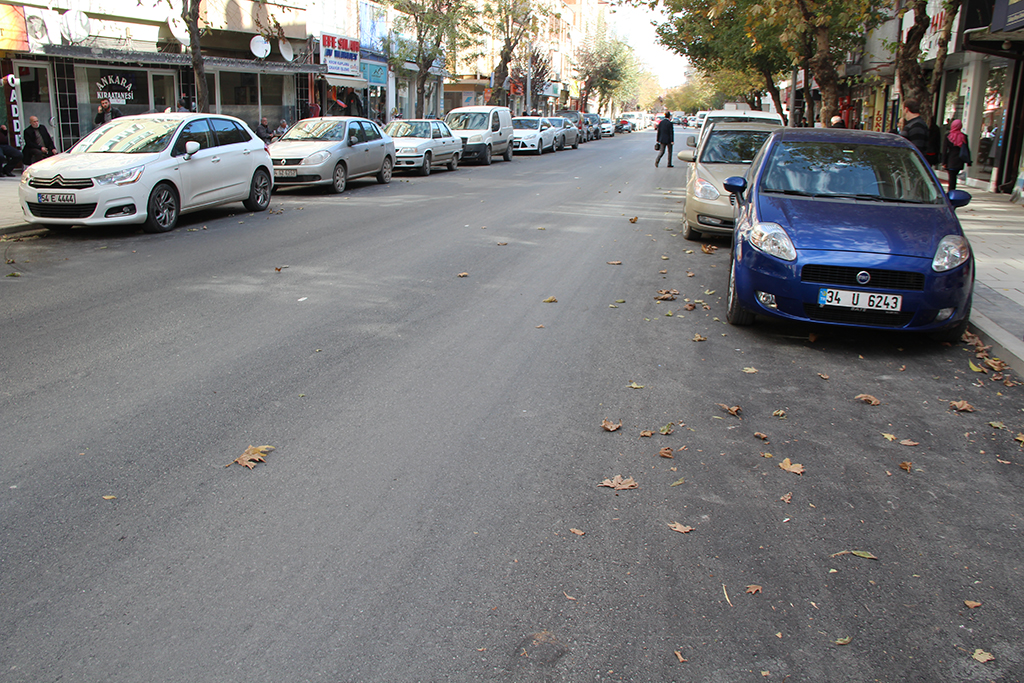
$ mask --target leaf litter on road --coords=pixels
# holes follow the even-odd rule
[[[617,423],[612,422],[606,418],[602,420],[601,426],[604,430],[609,432],[613,432],[621,428],[622,424],[621,420]]]
[[[620,475],[615,475],[615,477],[611,479],[606,479],[597,485],[600,487],[608,487],[617,490],[625,490],[636,489],[638,488],[638,484],[632,477],[624,478]]]
[[[224,466],[229,467],[233,464],[239,464],[249,469],[253,469],[257,463],[264,463],[266,455],[271,451],[275,450],[275,446],[265,445],[257,447],[250,445],[239,457]]]

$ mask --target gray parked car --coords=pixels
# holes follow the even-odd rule
[[[463,145],[462,138],[453,134],[445,122],[438,120],[415,119],[411,120],[395,120],[387,124],[385,131],[393,138],[397,153],[397,169],[415,169],[419,175],[429,175],[433,165],[447,165],[448,170],[456,171],[462,153]]]
[[[562,117],[548,117],[548,119],[558,131],[556,143],[558,151],[568,146],[574,149],[578,149],[580,141],[580,135],[579,130],[575,124],[569,119]]]
[[[271,144],[269,150],[273,161],[275,186],[279,188],[304,185],[328,185],[334,193],[343,192],[349,179],[372,175],[381,183],[389,183],[394,169],[396,154],[394,141],[372,121],[357,117],[321,117],[301,120],[291,127],[279,141]]]

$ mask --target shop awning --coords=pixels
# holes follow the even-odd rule
[[[368,85],[368,81],[364,78],[352,76],[344,76],[324,73],[320,75],[327,83],[333,86],[348,87],[356,89],[365,89]]]

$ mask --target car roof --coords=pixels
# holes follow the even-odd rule
[[[789,128],[781,127],[772,135],[776,139],[799,142],[813,142],[817,141],[843,143],[856,143],[898,147],[914,147],[907,139],[896,134],[852,129],[826,128]]]
[[[421,123],[444,122],[439,119],[429,119],[424,118],[420,119],[394,119],[388,123],[398,122],[413,123]],[[359,117],[337,117],[340,118],[361,118]]]
[[[468,106],[455,108],[451,110],[446,114],[465,112],[473,113],[480,112],[489,112],[498,109],[508,109],[508,107],[493,105],[475,105],[473,106]]]
[[[714,132],[726,130],[733,131],[756,130],[769,131],[773,131],[783,127],[781,124],[777,123],[762,121],[749,121],[745,122],[713,122],[709,124],[709,131]]]

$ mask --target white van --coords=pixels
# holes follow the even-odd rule
[[[512,117],[509,108],[501,106],[471,106],[452,109],[445,117],[445,122],[454,133],[463,139],[462,159],[468,161],[476,160],[485,165],[490,165],[493,155],[501,155],[505,161],[511,161],[513,157],[513,134]]]

